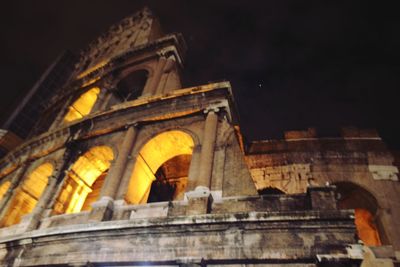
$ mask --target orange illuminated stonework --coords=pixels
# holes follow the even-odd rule
[[[97,99],[98,93],[99,95],[100,89],[96,87],[95,87],[82,94],[68,109],[68,111],[64,118],[65,123],[66,122],[71,122],[82,118],[90,113]]]
[[[149,140],[143,147],[138,154],[136,162],[131,177],[128,189],[127,197],[126,201],[129,203],[138,204],[147,203],[148,197],[149,196],[152,183],[156,180],[156,172],[164,163],[173,158],[180,155],[191,155],[194,145],[192,137],[188,134],[182,131],[178,131],[168,131],[158,135]]]
[[[90,209],[90,202],[86,199],[90,196],[89,200],[93,202],[97,199],[92,198],[93,187],[96,183],[97,179],[103,179],[110,166],[110,162],[114,157],[112,149],[106,146],[100,146],[98,147],[94,147],[79,157],[77,161],[73,164],[72,168],[68,171],[66,181],[57,199],[56,205],[54,207],[54,213],[56,214],[80,212],[84,207],[85,210]]]
[[[0,223],[3,226],[8,226],[19,223],[23,215],[29,214],[35,207],[46,186],[48,182],[48,177],[53,173],[53,167],[50,163],[46,163],[41,165],[34,170],[26,177],[21,185],[17,188],[13,198],[10,203],[6,214],[3,218]]]
[[[369,246],[380,246],[381,244],[377,228],[373,221],[373,217],[371,213],[367,210],[363,209],[355,209],[355,223],[357,228],[357,232],[359,237],[364,243],[365,244]]]

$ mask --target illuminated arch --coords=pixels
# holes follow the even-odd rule
[[[22,216],[32,212],[44,190],[48,183],[48,177],[52,174],[54,169],[52,164],[48,163],[44,163],[35,169],[25,178],[20,186],[16,190],[16,192],[9,205],[7,212],[3,218],[1,224],[3,226],[8,226],[19,223],[21,220]]]
[[[161,166],[168,161],[178,156],[185,155],[191,155],[193,150],[194,144],[192,137],[188,134],[179,130],[172,130],[157,135],[146,143],[139,152],[136,157],[136,161],[130,180],[126,197],[126,202],[134,204],[139,204],[146,203],[151,189],[152,182],[156,180],[156,173]]]
[[[68,172],[63,188],[57,199],[54,209],[54,214],[72,213],[79,212],[83,210],[88,210],[91,208],[90,204],[96,201],[108,170],[110,166],[111,162],[114,158],[113,150],[107,146],[97,146],[90,149],[76,160],[72,167]]]
[[[91,89],[82,94],[70,107],[69,105],[68,111],[64,118],[65,123],[66,122],[71,122],[82,118],[90,113],[97,99],[98,95],[100,92],[100,88],[96,87],[95,87]]]
[[[338,207],[341,209],[355,209],[355,222],[357,230],[358,237],[367,245],[372,246],[377,246],[381,245],[381,241],[379,233],[378,228],[375,222],[375,217],[377,213],[378,208],[378,204],[376,198],[369,192],[363,188],[353,183],[349,182],[339,182],[335,183],[339,196]]]

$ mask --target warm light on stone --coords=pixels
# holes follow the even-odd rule
[[[80,96],[74,103],[70,106],[68,111],[64,118],[65,123],[66,122],[71,122],[82,118],[90,113],[97,99],[100,90],[98,87],[94,87]]]
[[[365,209],[361,209],[357,208],[356,210],[355,208],[355,222],[359,238],[367,245],[370,246],[380,246],[381,244],[380,238],[375,224],[373,221],[373,217],[372,215],[369,211]]]
[[[8,226],[19,223],[22,217],[32,211],[43,192],[48,182],[48,177],[52,174],[53,170],[52,164],[48,163],[44,163],[37,168],[28,175],[24,180],[21,186],[17,188],[17,191],[14,196],[10,204],[6,214],[2,219],[1,226]]]
[[[150,190],[151,183],[155,180],[155,173],[162,164],[175,156],[189,154],[191,156],[194,145],[192,137],[188,134],[184,132],[175,130],[162,133],[154,137],[143,146],[138,155],[134,169],[132,173],[129,186],[126,200],[130,203],[135,204],[139,204],[146,203]]]
[[[110,162],[114,157],[112,149],[106,146],[100,146],[92,148],[84,154],[80,156],[68,173],[68,179],[64,185],[63,189],[58,198],[54,210],[56,214],[80,212],[83,206],[89,206],[85,201],[89,193],[92,192],[92,186],[95,182],[103,173],[107,171],[110,166]]]
[[[11,181],[6,181],[0,185],[0,200],[2,199],[4,195],[7,191],[11,183],[9,182]]]
[[[173,266],[188,267],[285,266],[289,267],[376,266],[395,266],[400,260],[400,211],[398,174],[400,154],[393,154],[376,134],[355,129],[345,129],[341,136],[320,136],[317,129],[293,129],[280,135],[283,139],[255,140],[257,129],[247,129],[243,138],[239,126],[241,114],[237,108],[235,89],[226,81],[182,89],[182,81],[193,83],[190,77],[183,79],[186,45],[181,33],[163,34],[157,18],[147,7],[111,27],[77,55],[65,53],[50,66],[10,117],[11,127],[0,131],[0,138],[13,129],[27,130],[23,141],[14,143],[4,138],[0,140],[0,153],[5,155],[0,161],[0,266]],[[251,112],[252,119],[258,120],[257,130],[270,128],[279,131],[279,127],[256,112]],[[214,55],[207,46],[203,56]],[[30,126],[24,124],[26,118],[37,124]]]

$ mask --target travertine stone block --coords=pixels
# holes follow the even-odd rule
[[[92,209],[89,214],[89,221],[106,221],[111,219],[112,217],[113,212],[114,208],[113,200],[111,198],[107,197],[103,197],[98,201],[92,204]]]
[[[376,180],[385,180],[398,181],[398,174],[399,172],[397,167],[395,166],[381,165],[370,165],[368,166],[370,173],[371,171],[372,177]]]
[[[308,187],[307,190],[307,194],[309,195],[311,207],[312,209],[321,210],[333,210],[337,209],[335,194],[336,187],[334,186],[330,186],[328,187]]]

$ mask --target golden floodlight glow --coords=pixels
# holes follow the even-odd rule
[[[92,192],[92,186],[96,180],[100,176],[109,169],[112,159],[113,161],[114,155],[112,149],[106,146],[98,146],[92,148],[83,155],[78,158],[68,173],[68,177],[63,189],[58,198],[54,210],[56,214],[67,213],[71,213],[80,212],[89,193]]]
[[[19,223],[22,217],[23,216],[31,212],[32,212],[44,190],[47,185],[49,176],[53,173],[53,165],[49,163],[44,163],[37,168],[28,175],[24,180],[21,186],[17,188],[16,194],[12,200],[6,214],[2,220],[1,225],[4,226],[8,226]]]
[[[372,246],[380,246],[381,244],[380,238],[378,232],[374,223],[372,214],[367,210],[366,209],[362,209],[356,208],[355,211],[355,222],[359,238],[363,241],[365,245]]]
[[[100,92],[100,88],[96,87],[94,87],[81,95],[68,109],[68,111],[64,118],[65,123],[66,122],[71,122],[82,118],[90,113],[97,99],[98,95]]]
[[[1,200],[9,188],[11,184],[10,181],[7,181],[3,182],[0,186],[0,200]]]
[[[147,199],[149,194],[152,182],[156,179],[154,175],[159,167],[165,162],[178,155],[187,154],[191,155],[194,145],[192,137],[183,131],[174,130],[162,133],[154,137],[143,146],[136,158],[136,162],[131,176],[126,197],[126,202],[133,204],[140,204],[147,203]]]

